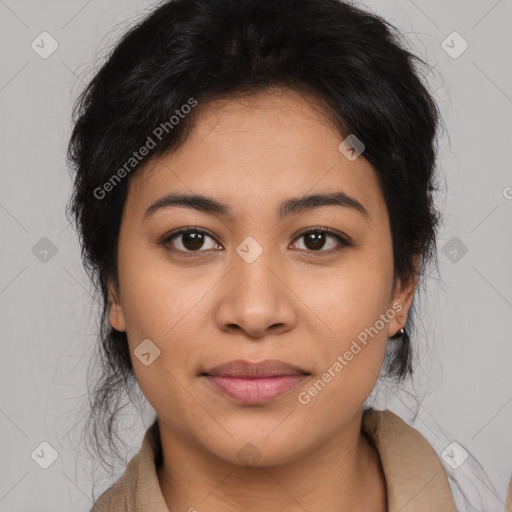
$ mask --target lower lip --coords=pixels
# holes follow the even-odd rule
[[[289,375],[261,378],[244,378],[206,375],[206,379],[213,387],[231,398],[247,403],[257,404],[271,401],[294,388],[308,376],[306,375]]]

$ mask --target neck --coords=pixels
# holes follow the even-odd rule
[[[249,467],[233,464],[177,436],[164,425],[159,423],[163,462],[157,469],[160,486],[169,510],[192,510],[234,512],[243,511],[290,512],[306,510],[310,512],[331,512],[335,510],[348,510],[355,512],[372,510],[386,512],[386,485],[378,453],[361,430],[362,409],[342,430],[320,444],[309,447],[307,452],[292,461],[279,465],[260,467]]]

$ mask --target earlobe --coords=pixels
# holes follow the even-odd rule
[[[109,314],[108,316],[110,325],[117,331],[124,332],[126,329],[125,321],[122,306],[120,301],[118,292],[115,290],[113,284],[109,282],[109,295],[108,299],[109,307]]]
[[[399,332],[406,324],[409,311],[413,301],[418,281],[418,275],[420,259],[418,255],[414,259],[415,274],[409,278],[406,282],[398,281],[397,286],[397,290],[393,298],[392,305],[396,313],[395,317],[388,323],[388,337],[390,338]]]

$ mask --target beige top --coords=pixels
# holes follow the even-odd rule
[[[507,495],[505,512],[512,512],[512,476],[511,476],[509,481]]]
[[[362,430],[373,443],[379,453],[386,481],[388,500],[388,512],[458,512],[450,489],[445,471],[435,451],[424,437],[415,429],[389,410],[381,411],[372,409],[363,411]],[[156,469],[161,460],[157,418],[145,433],[140,452],[130,460],[124,473],[117,482],[101,495],[90,512],[169,512],[159,485]]]

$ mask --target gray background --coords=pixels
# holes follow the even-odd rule
[[[1,229],[0,305],[2,331],[0,367],[0,511],[87,511],[91,506],[91,465],[81,447],[78,432],[86,390],[85,371],[95,340],[96,318],[90,286],[81,267],[77,239],[63,212],[71,189],[65,159],[73,100],[101,62],[100,54],[132,22],[155,3],[131,0],[48,1],[0,0],[0,37],[2,64],[0,69],[1,149],[0,225]],[[377,0],[364,3],[404,32],[413,50],[436,67],[426,78],[440,106],[448,132],[440,140],[439,167],[447,186],[437,201],[445,216],[438,240],[441,278],[430,279],[421,303],[415,382],[401,390],[383,385],[376,397],[382,407],[389,407],[411,422],[413,411],[419,411],[414,426],[423,433],[440,454],[454,440],[472,455],[458,469],[445,468],[463,480],[470,472],[470,461],[481,463],[495,488],[493,510],[503,510],[507,483],[512,471],[512,345],[511,341],[512,285],[511,259],[512,175],[510,160],[512,101],[512,1]],[[126,460],[137,451],[152,410],[143,419],[126,418],[133,425]],[[56,51],[44,60],[30,45],[45,30],[59,43]],[[454,59],[441,44],[455,30],[470,44],[466,51]],[[50,450],[38,446],[45,440],[58,452],[58,459],[45,470],[30,457],[34,450],[48,459]],[[462,48],[452,35],[447,41],[452,53]],[[103,476],[103,489],[123,471],[122,464],[113,477]],[[490,487],[482,475],[477,475],[481,491]],[[56,254],[40,252],[49,245],[46,236],[55,247]],[[419,410],[410,392],[421,398]]]

